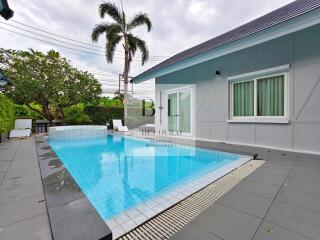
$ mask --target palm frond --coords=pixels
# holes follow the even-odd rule
[[[111,37],[116,34],[119,34],[124,32],[124,29],[121,27],[123,26],[117,23],[111,23],[110,25],[109,23],[106,31],[107,35],[107,38],[109,38],[109,35]]]
[[[122,24],[123,20],[121,16],[121,12],[118,8],[114,3],[107,2],[103,2],[105,3],[100,4],[99,9],[99,13],[101,18],[104,18],[106,13],[109,16],[117,22]]]
[[[111,63],[113,62],[113,58],[115,53],[115,50],[117,45],[121,40],[123,36],[115,34],[111,36],[108,36],[108,39],[106,45],[106,55],[107,61]]]
[[[91,38],[93,42],[97,42],[101,34],[105,33],[106,31],[107,33],[108,27],[109,25],[106,23],[103,23],[99,24],[95,25],[95,26],[92,31]]]
[[[152,28],[152,24],[150,19],[148,15],[145,13],[137,13],[139,14],[135,15],[128,25],[128,30],[131,30],[139,26],[146,25],[147,27],[148,32],[150,32]]]
[[[130,46],[130,48],[137,50],[138,48],[141,53],[141,57],[142,65],[148,60],[149,56],[149,51],[145,41],[139,38],[134,36],[131,34],[128,35],[128,39]]]
[[[136,52],[137,48],[137,46],[134,36],[132,34],[128,34],[128,38],[129,48],[130,51],[132,56],[134,56]]]

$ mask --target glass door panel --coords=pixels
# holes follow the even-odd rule
[[[178,94],[176,93],[172,93],[174,94],[168,94],[168,130],[171,131],[177,131],[178,129]]]
[[[191,91],[189,90],[181,90],[176,92],[168,94],[168,131],[175,131],[179,132],[183,134],[191,134]]]
[[[180,92],[179,95],[179,130],[183,133],[190,133],[191,131],[191,96],[190,92]]]

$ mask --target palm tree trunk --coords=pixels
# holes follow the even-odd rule
[[[125,36],[125,58],[124,75],[124,101],[123,99],[124,107],[124,121],[126,125],[126,120],[128,116],[128,84],[129,66],[130,63],[129,58],[128,42]]]

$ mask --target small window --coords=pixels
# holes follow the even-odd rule
[[[279,118],[283,119],[287,117],[287,106],[286,95],[287,97],[286,73],[250,79],[243,81],[235,81],[230,84],[230,94],[231,120],[254,120],[273,119]]]

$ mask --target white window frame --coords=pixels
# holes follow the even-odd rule
[[[251,73],[237,76],[229,78],[229,117],[228,122],[235,122],[258,123],[289,123],[289,110],[288,91],[289,87],[288,72],[289,67],[287,66],[278,67],[274,69],[267,70],[263,70],[255,73]],[[261,79],[276,76],[284,75],[284,116],[257,116],[257,83],[259,79]],[[234,95],[233,88],[234,84],[242,82],[248,82],[253,80],[254,84],[254,116],[245,116],[237,117],[233,115],[234,113]],[[277,69],[279,71],[273,71]]]

